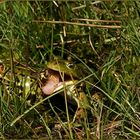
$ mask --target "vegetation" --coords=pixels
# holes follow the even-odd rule
[[[7,1],[0,1],[0,58],[1,62],[0,67],[0,129],[0,139],[6,139],[10,138],[15,139],[24,139],[33,138],[42,139],[99,139],[136,139],[140,138],[140,20],[140,1],[134,1],[75,1]],[[86,114],[84,118],[76,119],[73,123],[72,121],[75,110],[75,105],[68,105],[70,107],[68,110],[66,101],[62,102],[58,92],[49,96],[44,96],[41,89],[42,80],[41,75],[47,68],[47,62],[55,56],[59,56],[62,59],[71,61],[74,64],[82,64],[87,72],[79,81],[85,83],[84,91],[88,99],[90,109],[86,109]]]

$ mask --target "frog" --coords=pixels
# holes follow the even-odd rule
[[[47,63],[48,73],[48,78],[47,82],[42,88],[43,93],[46,95],[50,95],[60,90],[66,91],[66,94],[68,98],[68,101],[72,102],[77,104],[77,109],[74,116],[73,121],[77,118],[81,118],[85,117],[86,114],[85,114],[88,104],[88,100],[86,95],[83,89],[83,83],[81,83],[79,82],[81,75],[82,75],[80,69],[82,69],[77,66],[79,65],[74,64],[67,60],[61,59],[57,57],[55,57],[55,58]]]

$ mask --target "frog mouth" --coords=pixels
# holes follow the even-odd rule
[[[71,76],[58,72],[60,71],[55,71],[51,69],[49,69],[48,72],[48,78],[47,82],[42,88],[43,93],[46,95],[50,95],[57,91],[61,90],[65,85],[66,87],[74,84],[74,81]]]

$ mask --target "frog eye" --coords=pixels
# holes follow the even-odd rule
[[[74,65],[72,63],[68,63],[65,65],[69,68],[73,68]]]

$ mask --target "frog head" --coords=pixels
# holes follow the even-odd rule
[[[77,70],[76,65],[73,64],[66,60],[62,60],[62,59],[56,57],[56,58],[52,59],[54,60],[49,61],[47,65],[48,69],[48,78],[47,82],[42,88],[43,93],[47,95],[49,95],[63,88],[65,84],[66,87],[67,86],[72,85],[77,81],[78,77],[76,70]]]

